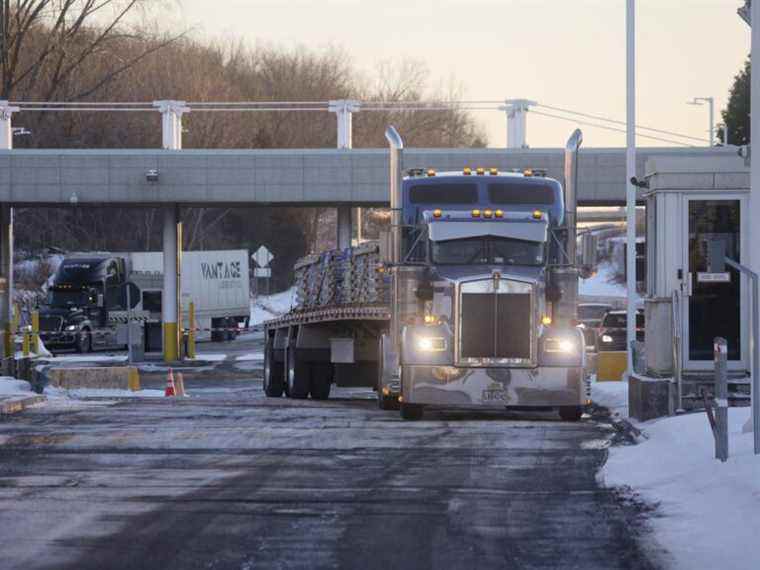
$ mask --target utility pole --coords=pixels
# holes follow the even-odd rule
[[[627,308],[627,331],[626,335],[627,357],[627,366],[629,373],[633,372],[633,343],[636,339],[636,306],[635,301],[637,292],[636,287],[636,186],[632,183],[636,176],[636,142],[635,127],[636,123],[635,78],[635,0],[627,0],[626,10],[627,64],[626,98],[627,104],[627,122],[626,137],[627,141],[626,164],[626,212],[627,234],[626,260]]]
[[[690,105],[700,106],[704,103],[708,103],[709,113],[709,146],[712,147],[715,145],[715,135],[714,112],[714,97],[696,97],[691,101],[686,103]]]

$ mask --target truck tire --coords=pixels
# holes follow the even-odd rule
[[[319,400],[328,400],[333,379],[332,366],[329,364],[319,363],[310,365],[310,394],[312,399]]]
[[[287,348],[287,393],[290,398],[299,399],[303,399],[308,396],[310,387],[310,366],[300,358],[297,351],[294,347]]]
[[[266,343],[265,352],[264,368],[263,389],[267,397],[281,397],[284,390],[284,375],[283,364],[275,361],[272,339],[268,339]]]
[[[75,349],[77,353],[88,353],[92,352],[92,336],[90,330],[85,327],[77,336],[76,344]]]
[[[422,419],[423,415],[423,406],[416,404],[400,403],[400,414],[403,420],[416,421]]]
[[[576,422],[580,420],[582,416],[583,412],[583,406],[561,406],[559,409],[559,413],[560,417],[563,421]]]

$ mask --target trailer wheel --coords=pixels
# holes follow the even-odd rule
[[[287,348],[287,393],[290,398],[299,399],[303,399],[307,397],[309,393],[310,383],[310,367],[298,355],[297,350],[293,347]]]
[[[329,398],[333,377],[331,364],[312,364],[310,367],[310,392],[312,399],[319,400],[325,400]]]
[[[416,421],[422,419],[423,415],[423,406],[416,404],[400,403],[400,414],[403,420]]]
[[[560,417],[563,421],[576,422],[580,420],[582,416],[583,412],[583,407],[579,406],[561,406],[559,409],[559,413]]]
[[[265,394],[269,397],[281,397],[284,390],[284,375],[283,364],[275,361],[273,343],[271,338],[266,341],[265,351],[264,370],[263,387]]]

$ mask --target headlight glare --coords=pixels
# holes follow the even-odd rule
[[[426,352],[446,351],[446,343],[444,338],[440,337],[431,337],[421,336],[416,338],[416,347],[419,351]]]
[[[613,342],[613,340],[611,336],[606,334],[601,336],[601,341],[605,343],[609,343]]]
[[[65,327],[65,331],[74,331],[77,329],[77,325],[73,324]]]
[[[575,352],[577,347],[573,339],[558,337],[549,337],[544,342],[544,350],[548,353],[557,353],[570,354]]]

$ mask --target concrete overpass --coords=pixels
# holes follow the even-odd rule
[[[0,151],[0,203],[18,206],[77,204],[158,206],[172,204],[192,206],[234,205],[331,206],[388,206],[388,154],[386,149],[208,150],[18,150]],[[464,165],[494,167],[502,170],[531,167],[546,169],[551,177],[563,180],[563,149],[406,149],[404,168],[420,167],[441,170],[460,170]],[[621,205],[625,203],[625,149],[590,149],[582,150],[580,162],[579,204],[588,206]],[[686,156],[703,157],[735,155],[736,148],[641,148],[637,155],[637,173],[643,178],[645,161],[654,156]],[[157,171],[157,181],[148,181],[148,171]]]

